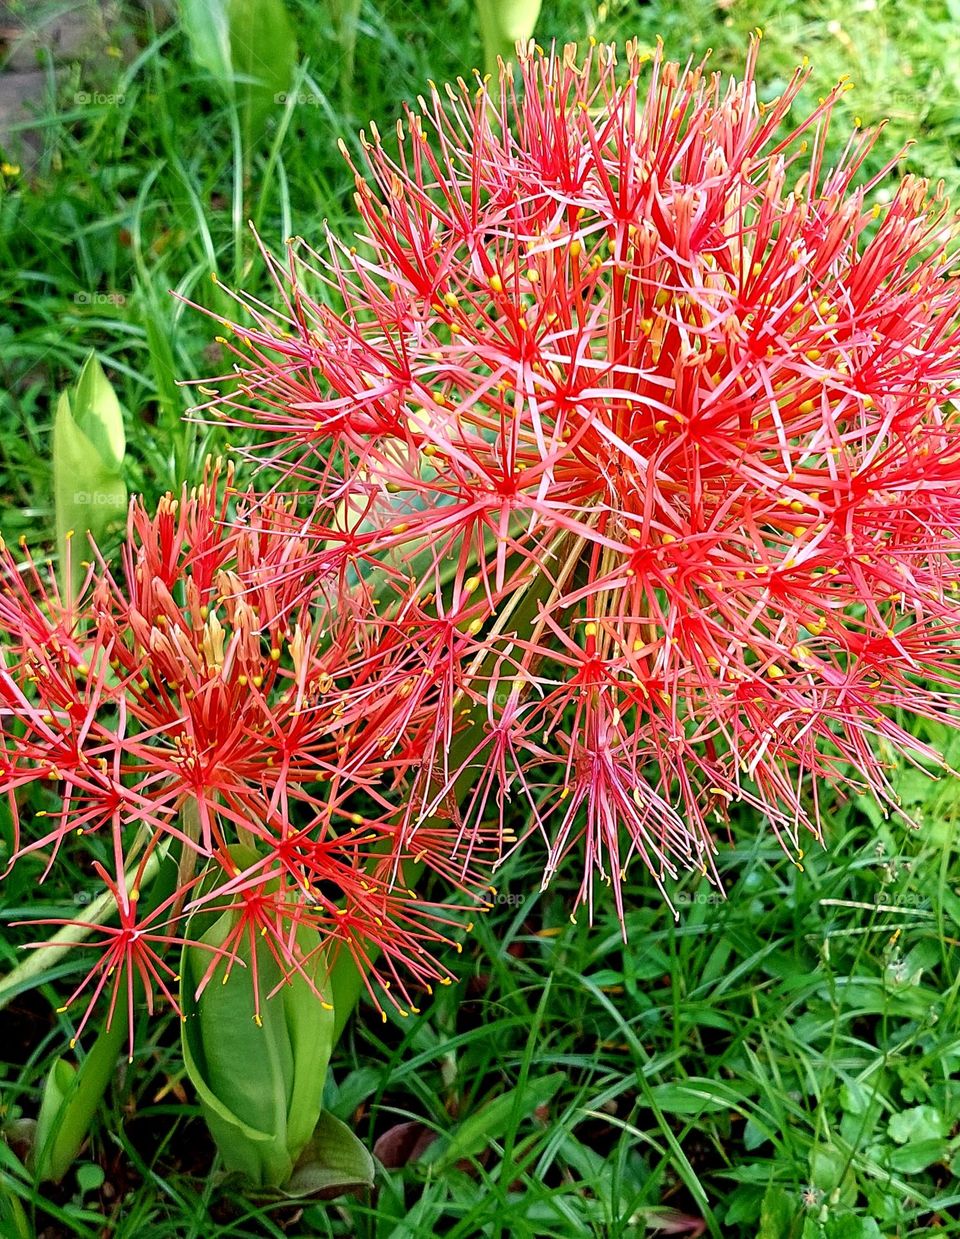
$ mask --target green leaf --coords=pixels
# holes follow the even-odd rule
[[[101,1165],[91,1162],[87,1162],[78,1166],[75,1173],[76,1181],[81,1194],[85,1194],[99,1190],[105,1180],[105,1173]]]
[[[913,1140],[902,1147],[892,1150],[888,1158],[888,1164],[892,1169],[905,1174],[918,1173],[937,1163],[945,1162],[949,1154],[949,1145],[945,1139],[931,1138],[924,1140]]]
[[[744,1147],[746,1151],[754,1151],[769,1139],[769,1133],[751,1119],[746,1122],[743,1135]]]
[[[161,415],[160,423],[165,443],[173,445],[177,482],[188,481],[188,461],[184,459],[181,444],[192,441],[195,431],[192,424],[183,422],[186,405],[182,391],[177,384],[177,369],[171,342],[173,327],[167,306],[160,301],[153,286],[144,281],[140,286],[142,311],[141,320],[145,332],[149,364],[152,375],[156,401]]]
[[[197,1000],[193,997],[211,959],[209,952],[187,944],[181,969],[183,1009],[182,1042],[185,1066],[198,1095],[204,1115],[228,1171],[240,1173],[255,1186],[278,1186],[289,1177],[294,1164],[286,1145],[286,1102],[292,1079],[292,1055],[282,1022],[283,1003],[267,1002],[262,1027],[254,1021],[254,994],[249,961],[241,958],[233,971],[214,975]],[[234,926],[234,913],[226,912],[202,936],[201,943],[220,948]],[[259,979],[268,992],[280,979],[276,963],[267,951]]]
[[[738,1103],[743,1100],[738,1095],[732,1099],[718,1094],[723,1088],[717,1081],[691,1079],[684,1083],[664,1083],[651,1088],[651,1094],[658,1107],[666,1113],[684,1116],[695,1116],[707,1113],[721,1112],[730,1109],[733,1100]]]
[[[871,1091],[857,1080],[850,1080],[841,1086],[839,1096],[841,1105],[845,1113],[859,1116],[865,1113],[869,1107],[872,1097]]]
[[[73,1087],[77,1069],[63,1058],[57,1058],[52,1065],[45,1080],[31,1160],[33,1168],[40,1181],[50,1180],[59,1181],[69,1168],[72,1158],[64,1159],[56,1155],[54,1147],[67,1105],[67,1099]]]
[[[376,1092],[382,1081],[382,1072],[373,1066],[364,1066],[355,1069],[334,1084],[332,1076],[328,1077],[326,1097],[327,1104],[337,1117],[346,1117],[353,1113],[359,1106]],[[334,1005],[336,1009],[336,999]]]
[[[352,1190],[373,1188],[376,1166],[370,1153],[348,1126],[325,1110],[321,1115],[313,1134],[284,1190],[284,1194],[290,1196],[322,1195],[328,1197]]]
[[[285,982],[278,963],[259,934],[252,949],[248,934],[230,942],[236,953],[236,964],[220,963],[198,999],[195,993],[211,962],[211,952],[195,945],[184,946],[181,972],[182,1024],[182,1045],[187,1073],[197,1091],[203,1113],[229,1172],[241,1172],[254,1186],[280,1187],[290,1176],[320,1117],[323,1089],[332,1045],[333,1009],[312,990],[310,982],[325,976],[326,965],[317,931],[301,927],[297,938],[307,975],[295,975]],[[212,949],[222,947],[236,928],[236,913],[229,910],[207,927],[198,940]],[[194,918],[186,936],[196,942],[201,918]],[[255,981],[261,995],[279,991],[261,1002],[258,1017]]]
[[[297,50],[296,41],[283,0],[181,0],[181,18],[194,61],[212,75],[236,105],[247,159],[259,142],[268,116],[285,103],[285,94],[293,79]]]
[[[754,1226],[758,1221],[762,1200],[761,1194],[753,1184],[746,1184],[736,1187],[727,1199],[724,1223],[728,1228],[738,1223],[749,1223]]]
[[[61,587],[71,596],[75,593],[83,576],[82,562],[87,554],[85,534],[90,533],[96,540],[101,538],[111,521],[124,512],[127,498],[126,486],[118,472],[117,451],[122,455],[124,446],[122,424],[117,428],[119,409],[115,396],[98,366],[90,368],[91,355],[83,369],[84,384],[77,394],[83,403],[83,426],[78,422],[70,396],[65,392],[60,395],[54,419],[52,442],[54,504],[57,542],[61,567]],[[75,537],[82,540],[70,552],[70,581],[65,580],[69,541]]]
[[[889,1135],[897,1144],[943,1139],[946,1135],[946,1125],[943,1117],[935,1107],[928,1105],[921,1105],[906,1110],[891,1117],[888,1126]]]
[[[853,1206],[859,1193],[856,1178],[850,1165],[849,1156],[842,1150],[830,1145],[819,1145],[811,1150],[809,1165],[810,1182],[828,1196],[834,1196],[836,1203]]]
[[[329,981],[332,1002],[335,1010],[335,1020],[333,1032],[333,1043],[337,1043],[363,991],[364,976],[350,952],[340,950],[330,970]],[[370,948],[371,959],[375,960],[378,953],[375,947]]]
[[[830,1217],[826,1220],[823,1231],[825,1239],[882,1239],[882,1233],[876,1221],[871,1217],[861,1217],[850,1213]]]
[[[337,40],[340,46],[340,84],[342,93],[345,99],[349,101],[354,75],[357,28],[362,0],[328,0]]]
[[[7,1239],[34,1239],[34,1233],[22,1204],[12,1192],[0,1186],[0,1233]]]
[[[91,350],[82,366],[74,392],[72,410],[77,426],[90,440],[104,465],[119,471],[123,463],[126,445],[122,411],[118,399],[95,354]]]
[[[541,0],[477,0],[477,4],[484,46],[486,71],[497,77],[499,56],[505,61],[514,61],[516,42],[527,43],[532,37],[541,6]]]
[[[285,102],[285,94],[292,81],[297,55],[296,41],[282,0],[227,0],[231,54],[244,148],[248,157],[260,140],[267,117]]]
[[[333,1004],[320,1002],[304,980],[298,977],[282,990],[285,1016],[292,1051],[294,1087],[289,1101],[287,1117],[287,1143],[295,1158],[315,1135],[318,1117],[322,1112],[322,1097],[334,1041],[335,1018]],[[297,941],[302,958],[309,959],[311,950],[316,952],[320,942],[317,933],[302,927],[298,932]],[[317,969],[322,957],[315,953],[313,960],[313,976],[318,985],[326,980]]]
[[[228,0],[180,0],[181,25],[187,38],[194,63],[207,70],[225,89],[232,90],[233,74],[228,7]]]
[[[761,1206],[759,1228],[757,1232],[757,1239],[790,1239],[792,1234],[797,1211],[796,1205],[785,1188],[772,1184],[765,1192]]]
[[[113,1074],[122,1042],[127,1033],[127,1019],[116,1018],[110,1029],[102,1031],[77,1070],[62,1057],[54,1062],[45,1082],[30,1161],[31,1168],[38,1179],[59,1182],[74,1163],[88,1137],[93,1118]]]
[[[515,1114],[528,1114],[551,1099],[566,1078],[563,1072],[555,1072],[508,1091],[488,1102],[462,1122],[453,1132],[445,1144],[437,1142],[426,1151],[423,1160],[434,1165],[440,1171],[463,1159],[476,1157],[486,1149],[491,1141],[503,1137]]]

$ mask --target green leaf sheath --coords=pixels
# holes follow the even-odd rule
[[[245,931],[239,943],[230,937],[236,926],[236,912],[228,911],[207,928],[200,939],[207,947],[222,948],[229,940],[237,961],[230,966],[222,960],[198,998],[195,994],[211,962],[211,952],[197,945],[184,947],[182,968],[183,1048],[187,1072],[196,1089],[207,1122],[228,1171],[238,1171],[255,1186],[278,1187],[285,1183],[312,1135],[321,1111],[321,1100],[333,1039],[333,1008],[312,989],[308,979],[327,975],[317,932],[303,927],[297,935],[305,970],[285,982],[269,947],[255,930],[253,944]]]
[[[88,1136],[94,1116],[112,1077],[122,1044],[128,1033],[126,1016],[119,1011],[110,1028],[101,1032],[78,1069],[61,1057],[54,1061],[45,1082],[31,1159],[31,1168],[39,1180],[60,1181],[73,1164]]]
[[[65,392],[60,395],[54,417],[52,441],[53,493],[57,544],[61,569],[61,587],[68,596],[74,596],[83,578],[82,562],[88,557],[86,534],[101,540],[111,522],[123,516],[128,495],[121,473],[125,450],[125,435],[119,402],[96,357],[91,352],[83,365],[72,398]],[[67,545],[74,538],[79,540],[71,549]],[[66,576],[69,549],[69,581]]]
[[[541,0],[477,0],[477,4],[484,46],[486,72],[496,75],[498,68],[498,58],[508,61],[515,59],[515,48],[518,41],[526,43],[532,37],[541,6]]]

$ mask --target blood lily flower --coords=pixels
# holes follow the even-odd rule
[[[544,837],[548,879],[581,842],[587,859],[578,901],[591,904],[596,877],[618,889],[633,857],[661,883],[681,867],[713,871],[713,825],[736,800],[755,806],[799,864],[804,831],[820,836],[822,786],[871,791],[889,808],[898,802],[879,752],[885,744],[937,761],[903,726],[907,715],[942,719],[957,696],[955,566],[960,530],[960,431],[953,398],[960,372],[960,281],[949,263],[954,226],[936,190],[908,177],[886,207],[869,199],[890,168],[857,183],[876,136],[855,130],[837,166],[825,167],[825,133],[843,81],[807,116],[787,122],[807,75],[800,70],[775,100],[760,100],[752,44],[740,82],[628,46],[621,65],[613,48],[531,52],[498,80],[432,90],[385,141],[375,129],[365,138],[355,197],[364,228],[352,246],[331,236],[322,254],[298,242],[284,261],[267,258],[281,294],[277,312],[241,296],[235,367],[208,411],[258,432],[253,456],[283,471],[285,489],[309,498],[315,539],[363,562],[371,588],[357,620],[391,631],[394,653],[344,705],[357,730],[338,767],[347,778],[377,749],[401,766],[410,791],[405,831],[450,818],[463,854],[488,816]]]
[[[440,827],[418,840],[415,857],[404,844],[404,816],[390,793],[407,759],[370,746],[343,769],[371,667],[389,664],[375,649],[384,636],[358,620],[348,600],[336,606],[350,575],[355,606],[366,597],[356,562],[320,546],[283,500],[239,494],[215,464],[194,489],[163,499],[153,514],[134,501],[117,570],[96,559],[75,602],[66,606],[40,570],[4,549],[0,568],[0,615],[6,640],[0,679],[0,713],[4,722],[0,780],[15,821],[14,865],[33,858],[43,879],[62,851],[90,857],[106,916],[47,922],[67,931],[66,944],[100,952],[68,1006],[86,989],[109,995],[109,1019],[123,994],[130,1009],[142,988],[151,1012],[155,992],[177,1005],[166,950],[190,942],[191,916],[208,926],[213,914],[232,913],[234,928],[210,956],[201,990],[218,966],[222,972],[254,931],[267,944],[282,982],[301,975],[322,995],[323,978],[342,953],[354,957],[375,1000],[405,1011],[413,1004],[411,985],[449,982],[450,974],[430,950],[453,943],[457,919],[446,904],[417,896],[403,876],[418,865],[436,869],[462,889],[471,882],[448,862],[454,839]],[[300,929],[310,929],[326,962],[323,972],[299,950]],[[29,785],[38,808],[29,824],[20,822],[19,805]],[[381,711],[399,682],[388,680],[376,694]],[[308,601],[300,577],[308,560],[314,577]],[[148,876],[163,895],[147,898]]]

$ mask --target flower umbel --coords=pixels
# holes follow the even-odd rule
[[[134,992],[144,991],[150,1012],[157,992],[176,1007],[176,972],[163,954],[190,941],[190,916],[234,913],[235,930],[211,956],[203,981],[226,972],[248,934],[262,935],[283,981],[319,972],[297,947],[300,927],[317,931],[326,976],[342,952],[355,958],[373,997],[405,1013],[413,1002],[408,986],[451,979],[430,950],[455,943],[456,909],[417,895],[403,876],[421,864],[439,871],[454,891],[471,883],[448,863],[453,840],[440,828],[412,854],[404,838],[405,817],[387,793],[408,759],[395,754],[385,765],[381,748],[358,750],[345,773],[343,754],[352,750],[353,704],[363,698],[365,668],[380,664],[376,646],[383,636],[323,592],[349,566],[303,529],[284,500],[240,495],[215,465],[195,489],[162,499],[155,514],[133,502],[118,572],[94,562],[76,602],[67,609],[39,570],[4,548],[0,565],[0,611],[7,639],[0,711],[4,719],[1,785],[15,811],[15,864],[35,856],[44,878],[62,850],[88,857],[117,925],[78,918],[43,922],[69,930],[67,945],[100,953],[67,1005],[92,986],[92,998],[109,994],[108,1023],[120,1001],[129,1012],[132,1054]],[[168,895],[149,896],[144,874],[166,864]],[[17,807],[28,784],[43,807],[22,824]],[[300,577],[307,562],[313,573],[308,597]],[[385,710],[390,684],[378,694]]]
[[[806,77],[801,70],[774,101],[758,98],[753,42],[741,82],[627,47],[622,65],[611,47],[529,53],[495,82],[435,89],[398,123],[395,140],[368,135],[355,198],[365,229],[353,248],[332,237],[323,255],[297,243],[286,263],[268,258],[283,299],[276,314],[240,297],[246,313],[215,413],[260,433],[254,456],[284,470],[288,487],[311,498],[315,539],[363,562],[371,587],[358,619],[393,633],[392,652],[344,707],[356,726],[337,768],[348,779],[379,745],[409,786],[408,835],[436,816],[452,818],[461,850],[489,815],[505,823],[509,798],[548,848],[547,879],[580,842],[587,862],[578,900],[590,903],[595,877],[618,888],[634,856],[661,882],[682,867],[712,870],[712,821],[739,799],[756,807],[798,861],[803,831],[820,835],[819,784],[870,791],[889,807],[898,803],[879,752],[885,742],[936,761],[901,725],[904,714],[942,718],[956,700],[960,434],[953,397],[960,370],[960,281],[949,265],[954,225],[935,189],[908,177],[887,207],[867,205],[879,178],[856,182],[876,135],[854,131],[838,167],[824,167],[824,132],[843,82],[790,131],[785,123]]]

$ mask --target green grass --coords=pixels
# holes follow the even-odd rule
[[[30,1234],[135,1239],[229,1236],[636,1236],[702,1218],[709,1236],[821,1239],[960,1233],[960,1095],[958,790],[901,767],[896,786],[922,829],[882,820],[867,801],[834,805],[825,852],[813,846],[800,874],[752,817],[740,819],[722,856],[727,902],[690,883],[678,889],[679,923],[642,881],[628,887],[628,948],[607,910],[592,927],[567,920],[573,892],[561,883],[540,895],[535,847],[499,876],[498,899],[456,961],[461,979],[408,1020],[387,1023],[363,1006],[337,1051],[327,1104],[371,1144],[399,1123],[416,1122],[440,1137],[425,1159],[382,1175],[375,1200],[280,1203],[251,1200],[217,1177],[213,1150],[184,1082],[172,1021],[143,1024],[137,1063],[119,1073],[83,1166],[55,1189],[24,1182],[0,1140],[0,1236],[15,1225],[1,1201],[19,1200]],[[482,60],[469,0],[422,7],[397,0],[362,5],[352,98],[341,100],[337,51],[326,6],[301,0],[293,7],[303,59],[295,104],[279,111],[257,152],[236,152],[230,114],[213,84],[193,66],[177,26],[154,31],[130,10],[141,53],[109,80],[69,69],[35,123],[43,139],[36,169],[7,177],[0,208],[0,484],[4,537],[50,545],[49,428],[52,402],[94,347],[128,410],[128,484],[154,497],[192,475],[205,452],[226,449],[221,432],[181,421],[192,395],[177,382],[218,372],[215,324],[169,295],[169,289],[222,315],[230,305],[209,274],[269,296],[246,220],[253,219],[267,242],[352,228],[351,183],[335,144],[373,117],[384,128],[429,77],[443,81]],[[539,38],[663,36],[673,56],[701,55],[711,46],[718,66],[734,72],[753,26],[765,29],[760,75],[772,96],[805,52],[814,66],[807,103],[848,72],[858,86],[839,106],[833,150],[856,115],[867,125],[890,118],[869,164],[875,172],[913,140],[899,167],[959,186],[960,16],[955,3],[837,0],[602,4],[545,0]],[[71,962],[0,1015],[2,1106],[11,1148],[37,1109],[40,1080],[70,1034],[56,1008]],[[70,915],[84,896],[85,874],[65,864],[38,893],[36,868],[24,864],[0,884],[0,916]],[[0,945],[0,968],[12,963],[26,931],[10,928]],[[78,92],[98,92],[111,102],[77,103]]]

